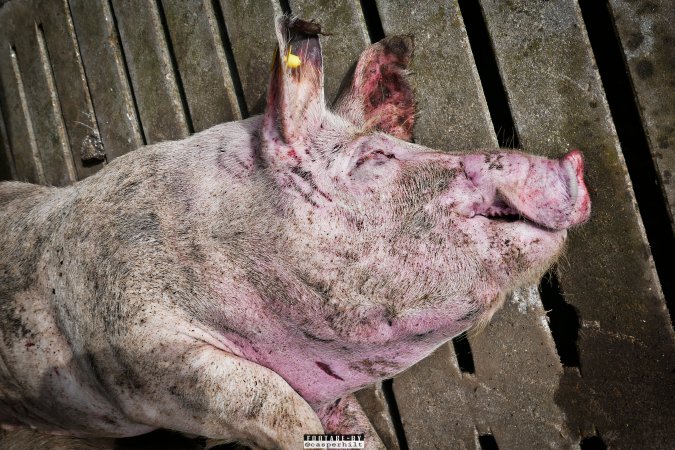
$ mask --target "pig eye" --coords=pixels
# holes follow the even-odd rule
[[[355,165],[355,169],[367,162],[371,162],[376,165],[381,165],[385,164],[391,159],[395,159],[395,155],[384,150],[377,150],[370,153],[361,156],[357,161]]]
[[[362,182],[366,182],[379,180],[385,177],[393,175],[396,171],[390,163],[391,161],[396,160],[395,155],[385,150],[379,149],[374,151],[368,152],[360,155],[353,165],[348,175],[353,181]]]

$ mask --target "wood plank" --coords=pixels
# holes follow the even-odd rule
[[[50,1],[49,8],[43,7],[40,1],[34,2],[33,12],[43,31],[47,54],[54,84],[51,88],[57,95],[55,99],[63,121],[76,170],[78,180],[97,172],[105,156],[84,72],[81,61],[67,0]]]
[[[61,113],[50,64],[42,31],[36,22],[33,13],[34,5],[30,2],[24,2],[11,11],[11,19],[8,24],[7,31],[8,41],[12,42],[16,50],[16,58],[12,58],[14,70],[18,70],[25,95],[25,105],[29,111],[34,141],[40,155],[44,176],[44,183],[59,186],[66,185],[76,180],[77,176]]]
[[[211,0],[162,0],[174,53],[185,91],[190,114],[195,131],[206,129],[218,123],[239,119],[241,116],[231,76]]]
[[[575,307],[581,319],[578,342],[580,369],[565,368],[555,399],[566,415],[569,432],[585,437],[599,432],[609,448],[667,448],[673,443],[672,418],[675,414],[672,369],[675,365],[675,339],[621,154],[618,142],[577,4],[572,0],[534,4],[523,0],[510,1],[481,0],[482,5],[509,99],[519,137],[524,147],[556,157],[573,147],[585,151],[588,183],[593,201],[592,219],[577,233],[572,233],[564,266],[558,273],[566,301]]]
[[[113,14],[117,20],[122,46],[126,60],[143,131],[147,143],[184,138],[189,134],[188,125],[174,72],[157,5],[153,0],[134,1],[130,0],[112,0]]]
[[[321,25],[323,31],[331,34],[322,38],[321,42],[324,59],[325,82],[324,87],[326,100],[330,105],[335,99],[342,81],[370,41],[362,11],[357,1],[345,0],[326,2],[318,2],[310,0],[290,0],[290,5],[292,13],[306,20],[317,20]]]
[[[139,121],[134,105],[133,95],[125,70],[125,65],[113,17],[107,1],[93,2],[86,0],[70,0],[70,5],[83,65],[85,70],[101,139],[107,160],[110,161],[144,144]]]
[[[672,25],[675,21],[675,8],[665,2],[610,0],[610,9],[618,36],[621,43],[648,143],[667,202],[672,227],[675,232],[675,143],[675,99],[673,93],[675,86],[675,52],[673,46],[673,36]]]
[[[255,2],[244,0],[220,0],[220,4],[236,65],[244,96],[248,115],[260,114],[264,111],[269,74],[276,42],[274,27],[274,16],[281,13],[280,5],[275,0],[266,0]]]
[[[563,447],[569,445],[569,436],[561,432],[564,417],[553,401],[558,379],[562,370],[547,324],[543,318],[545,314],[535,286],[517,291],[484,331],[469,338],[475,366],[475,374],[461,373],[451,344],[444,344],[434,355],[394,379],[394,390],[410,448],[478,448],[477,435],[498,431],[509,423],[511,440],[496,436],[500,448],[540,448],[552,445]],[[416,140],[430,146],[448,150],[466,150],[498,146],[460,13],[455,1],[432,3],[417,7],[408,14],[402,16],[400,11],[406,10],[405,2],[377,2],[385,33],[414,33],[416,45],[415,57],[411,68],[420,114],[416,129]],[[537,411],[528,414],[522,411]]]

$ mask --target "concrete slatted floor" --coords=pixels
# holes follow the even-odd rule
[[[463,1],[335,0],[246,1],[242,0],[1,0],[0,5],[0,178],[63,186],[93,174],[111,160],[142,145],[184,137],[221,122],[247,117],[263,111],[268,70],[274,46],[273,17],[283,11],[318,20],[331,35],[323,38],[327,99],[334,99],[342,80],[366,45],[392,33],[415,34],[416,50],[412,70],[419,112],[415,133],[417,143],[445,150],[465,151],[502,145],[552,157],[579,147],[585,154],[594,212],[589,224],[572,233],[567,254],[542,284],[518,291],[483,332],[457,338],[408,371],[359,393],[359,398],[389,449],[672,448],[675,437],[675,341],[671,320],[674,283],[672,268],[675,191],[675,55],[673,51],[675,8],[667,3],[647,0]]]

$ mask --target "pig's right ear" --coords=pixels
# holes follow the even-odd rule
[[[407,77],[407,68],[412,58],[414,43],[412,36],[395,36],[388,37],[368,47],[362,54],[358,62],[351,82],[341,93],[336,102],[335,112],[366,131],[378,130],[407,141],[412,141],[415,112],[415,105],[413,92]]]
[[[318,36],[322,32],[319,24],[284,15],[276,19],[276,31],[278,42],[273,61],[264,120],[264,130],[268,137],[274,139],[278,137],[286,144],[292,144],[308,137],[320,127],[325,107],[324,103],[322,54]]]

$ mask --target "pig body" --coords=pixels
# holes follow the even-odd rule
[[[324,108],[318,25],[284,17],[278,21],[279,50],[273,69],[265,115],[220,125],[180,141],[155,144],[115,160],[99,173],[70,187],[55,188],[16,183],[0,184],[0,357],[0,423],[77,436],[131,436],[162,427],[214,438],[238,440],[264,447],[297,448],[305,432],[363,432],[367,423],[350,392],[410,367],[450,338],[490,317],[509,291],[540,276],[560,254],[568,227],[586,220],[590,208],[578,152],[555,161],[507,151],[485,151],[470,155],[441,153],[410,143],[415,104],[404,74],[413,48],[410,37],[392,37],[364,51],[352,81],[332,113]],[[284,64],[289,53],[300,58],[299,67]]]

